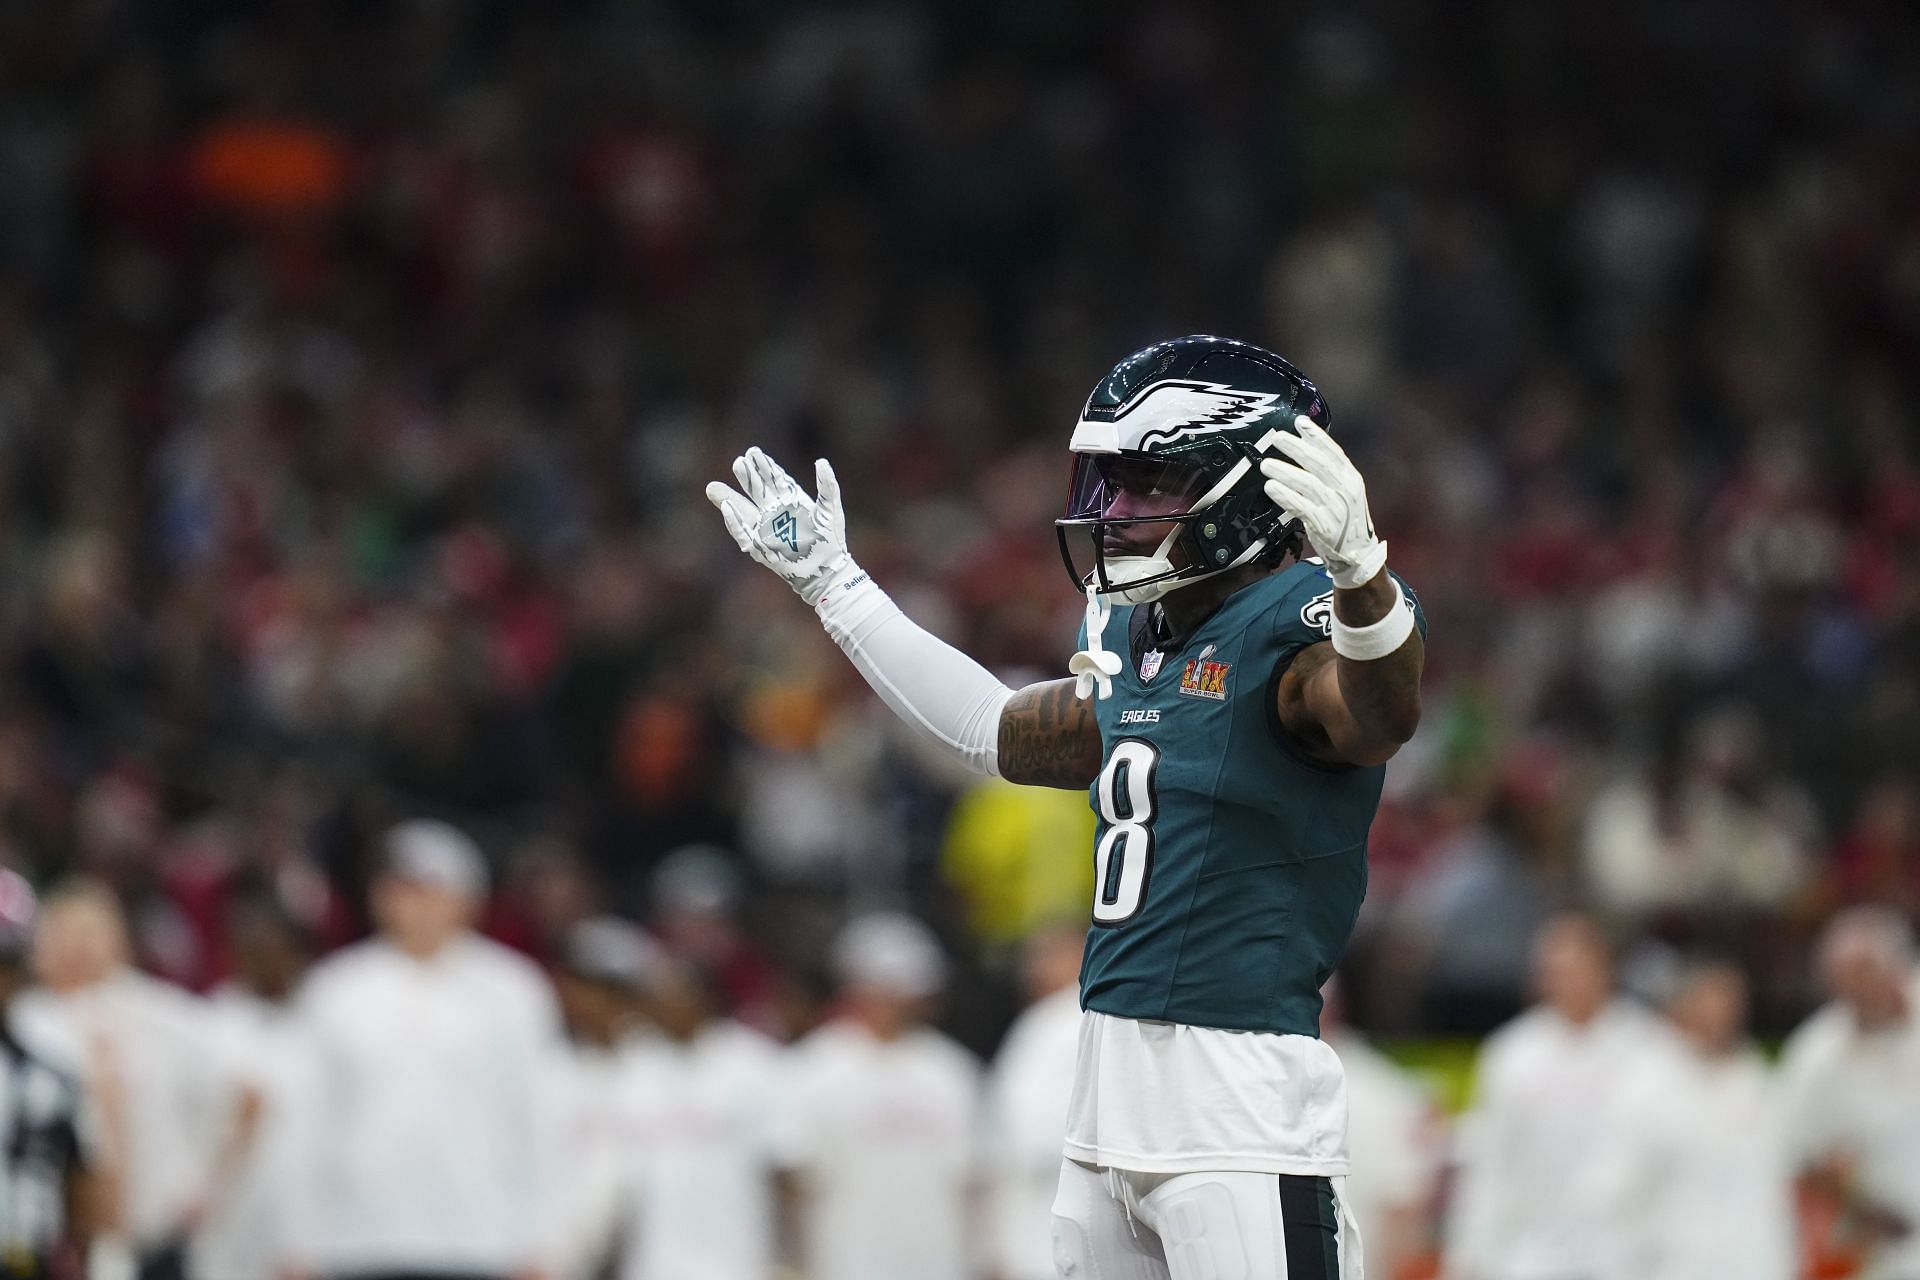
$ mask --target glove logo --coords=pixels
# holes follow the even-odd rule
[[[791,509],[780,511],[774,518],[771,525],[774,536],[788,548],[796,557],[799,553],[797,519]]]

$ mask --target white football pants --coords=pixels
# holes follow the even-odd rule
[[[1342,1199],[1345,1180],[1246,1172],[1147,1174],[1100,1168],[1065,1159],[1053,1208],[1054,1263],[1060,1280],[1363,1280],[1363,1259],[1357,1228]]]

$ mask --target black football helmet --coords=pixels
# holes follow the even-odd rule
[[[1095,386],[1071,439],[1074,463],[1065,515],[1055,522],[1063,560],[1078,589],[1130,604],[1146,603],[1176,588],[1242,565],[1299,554],[1302,526],[1268,499],[1258,465],[1280,433],[1292,433],[1296,414],[1330,428],[1332,413],[1315,385],[1283,358],[1256,345],[1197,334],[1149,346],[1123,359]],[[1169,524],[1172,528],[1154,547],[1127,544],[1130,527]]]

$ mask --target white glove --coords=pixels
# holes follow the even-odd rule
[[[1316,550],[1325,562],[1335,587],[1351,589],[1369,583],[1385,565],[1388,546],[1376,536],[1368,511],[1364,481],[1339,444],[1312,420],[1303,415],[1295,417],[1295,435],[1281,433],[1274,446],[1293,461],[1270,457],[1260,462],[1267,496],[1285,512],[1300,519]]]
[[[705,494],[720,512],[727,529],[742,551],[783,578],[811,606],[817,606],[836,582],[860,574],[848,551],[840,490],[833,470],[825,458],[815,461],[817,499],[808,496],[782,468],[757,447],[751,447],[731,465],[740,491],[718,481],[708,484]]]

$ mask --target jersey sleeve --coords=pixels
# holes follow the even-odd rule
[[[1280,665],[1284,667],[1301,649],[1330,639],[1333,621],[1333,584],[1325,568],[1317,561],[1307,561],[1313,571],[1304,574],[1290,584],[1270,615],[1279,649]],[[1423,606],[1414,590],[1401,575],[1389,569],[1389,573],[1402,589],[1403,605],[1413,613],[1416,628],[1424,640],[1428,632],[1428,624]]]
[[[1401,587],[1405,604],[1413,612],[1416,628],[1424,641],[1428,634],[1428,622],[1423,605],[1411,584],[1401,575],[1389,568],[1388,572]]]

